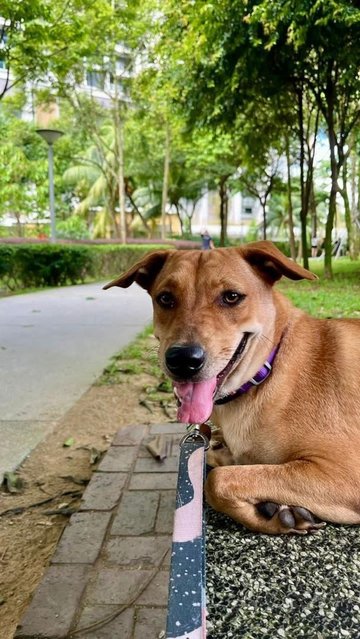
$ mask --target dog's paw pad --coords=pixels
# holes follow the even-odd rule
[[[295,516],[290,508],[286,506],[282,506],[279,508],[278,515],[279,519],[282,525],[286,527],[287,528],[292,529],[296,527],[296,521]]]
[[[272,502],[261,502],[256,505],[256,509],[259,514],[269,521],[273,522],[274,526],[278,528],[280,532],[285,532],[299,534],[311,534],[324,527],[326,524],[318,519],[315,515],[305,508],[297,506],[291,506],[279,504]]]
[[[259,513],[267,519],[271,519],[279,509],[279,504],[277,504],[273,502],[261,502],[257,504],[256,503],[256,508]]]

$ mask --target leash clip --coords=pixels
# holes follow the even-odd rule
[[[194,443],[199,440],[203,443],[205,451],[209,449],[209,439],[205,434],[200,431],[200,424],[187,424],[187,432],[181,439],[179,445],[181,447],[186,443]]]

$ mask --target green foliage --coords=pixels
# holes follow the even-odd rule
[[[56,227],[56,234],[59,239],[89,239],[90,235],[85,221],[77,215],[73,215],[66,219],[67,220],[57,222]]]
[[[126,270],[149,251],[165,247],[147,245],[143,246],[135,245],[91,245],[83,246],[75,245],[23,244],[17,245],[0,243],[0,280],[10,290],[19,290],[23,288],[54,286],[78,283],[90,278],[95,279],[110,278]]]
[[[2,55],[6,65],[16,77],[7,84],[6,91],[13,85],[25,80],[42,80],[49,72],[53,86],[64,88],[83,80],[84,68],[84,61],[94,64],[107,54],[109,60],[114,54],[114,48],[117,43],[125,41],[127,36],[129,20],[134,21],[137,2],[134,0],[130,3],[106,0],[99,0],[95,3],[91,0],[62,0],[56,2],[45,0],[2,0],[1,17],[6,21],[7,27],[6,31],[7,37],[2,50]]]
[[[35,133],[35,126],[17,118],[10,104],[0,110],[0,164],[3,168],[0,173],[0,217],[5,213],[11,213],[18,221],[21,214],[41,214],[45,206],[47,194],[47,154],[39,136]]]
[[[25,245],[0,245],[0,273],[5,284],[11,289],[53,286],[65,285],[69,283],[74,284],[84,280],[87,275],[93,275],[93,255],[87,247],[81,247],[33,244]]]

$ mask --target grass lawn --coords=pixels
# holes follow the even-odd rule
[[[310,259],[310,270],[320,277],[315,281],[292,281],[284,278],[276,285],[294,304],[309,313],[320,318],[334,317],[332,318],[347,317],[360,318],[360,261],[352,261],[347,258],[333,259],[334,280],[330,281],[323,279],[323,262],[317,259]]]

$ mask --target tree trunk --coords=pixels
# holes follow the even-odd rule
[[[222,176],[219,183],[220,207],[220,224],[221,228],[220,237],[220,246],[225,246],[227,239],[227,215],[228,205],[227,207],[228,199],[227,188],[226,184],[229,176]]]
[[[353,211],[354,229],[354,242],[353,259],[358,259],[360,254],[360,164],[358,161],[357,170],[357,203],[355,203],[355,184],[354,187],[354,207]],[[355,163],[355,172],[356,170],[356,161]],[[354,181],[356,182],[356,177]]]
[[[261,202],[262,209],[263,213],[262,218],[263,216],[263,240],[266,240],[267,238],[267,225],[266,206],[266,201],[260,200]]]
[[[347,241],[348,247],[353,246],[353,241],[352,220],[350,202],[348,193],[347,182],[347,158],[345,158],[342,169],[342,174],[343,182],[342,189],[339,189],[341,195],[343,199],[344,205],[345,217],[345,221],[347,232]]]
[[[118,193],[120,216],[120,240],[125,245],[127,236],[126,219],[126,210],[125,187],[124,162],[124,154],[123,131],[120,113],[120,104],[116,94],[114,106],[114,117],[115,139],[117,152],[118,166]],[[117,87],[117,82],[115,82],[115,86]]]
[[[169,180],[170,160],[170,147],[171,145],[170,128],[167,122],[166,127],[165,154],[164,159],[164,166],[163,183],[162,192],[161,215],[161,239],[166,239],[166,209],[168,197]],[[183,234],[182,222],[180,220],[181,226],[181,233]]]
[[[332,279],[333,275],[332,266],[332,233],[334,225],[334,221],[336,216],[336,197],[338,190],[338,174],[339,170],[338,163],[336,159],[336,137],[333,122],[333,106],[331,100],[329,103],[328,133],[330,152],[331,174],[331,189],[330,194],[328,215],[326,221],[325,238],[324,277],[327,279]]]
[[[300,174],[301,196],[301,209],[300,213],[301,227],[301,244],[303,264],[304,268],[309,268],[307,241],[307,216],[306,199],[304,173],[305,160],[304,137],[304,124],[303,101],[303,91],[302,86],[297,95],[298,97],[298,116],[299,130],[300,152]]]
[[[293,204],[292,206],[292,183],[291,179],[290,156],[289,139],[287,134],[285,138],[286,149],[287,171],[287,190],[288,208],[289,230],[289,235],[290,251],[291,257],[296,263],[296,249],[294,229]]]
[[[181,233],[182,237],[184,233],[184,227],[182,218],[180,213],[179,206],[178,204],[175,204],[176,213],[179,221]]]
[[[317,211],[315,197],[314,179],[312,178],[310,186],[310,194],[309,205],[311,216],[311,229],[312,237],[316,237],[317,235],[318,230],[317,226]]]
[[[127,197],[129,198],[130,202],[133,207],[134,210],[138,215],[149,237],[151,236],[151,230],[146,220],[143,216],[132,197],[129,192],[128,194],[127,192]]]

